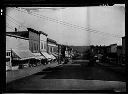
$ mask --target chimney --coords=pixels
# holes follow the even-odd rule
[[[17,32],[17,28],[15,28],[15,32]]]

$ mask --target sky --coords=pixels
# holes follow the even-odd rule
[[[25,7],[20,8],[17,10],[16,8],[8,7],[7,10],[6,15],[7,13],[6,22],[6,27],[7,27],[6,31],[9,32],[14,31],[15,26],[19,31],[28,30],[25,28],[30,27],[36,30],[42,31],[48,34],[48,37],[55,40],[56,41],[61,44],[71,45],[78,46],[98,45],[109,45],[115,43],[116,43],[121,46],[122,42],[122,38],[118,38],[121,37],[125,36],[125,12],[123,8],[115,6],[116,7],[103,6],[99,7],[93,6],[95,7],[69,7],[53,9],[40,7],[38,9],[34,7],[32,8],[31,6],[31,11],[27,11]],[[119,37],[114,37],[118,35]],[[89,28],[90,30],[86,29]]]

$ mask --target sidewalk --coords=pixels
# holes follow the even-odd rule
[[[54,62],[56,63],[52,63],[47,65],[41,65],[34,67],[30,67],[23,69],[16,70],[10,71],[6,71],[6,83],[19,79],[24,77],[29,76],[33,74],[37,73],[43,70],[44,69],[45,69],[49,67],[53,67],[51,68],[59,66],[58,63],[59,62]]]
[[[120,73],[125,74],[125,67],[117,65],[111,65],[107,63],[96,63],[98,64],[105,67],[115,71]]]

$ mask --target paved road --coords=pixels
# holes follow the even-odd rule
[[[100,90],[117,88],[124,89],[125,87],[125,76],[122,75],[114,72],[110,70],[104,69],[105,68],[97,65],[93,66],[87,66],[88,61],[76,61],[75,63],[71,64],[66,64],[63,66],[56,68],[52,69],[48,69],[41,72],[22,79],[17,80],[8,84],[7,85],[7,90],[64,90],[71,89],[69,90],[76,89],[80,89],[93,90],[91,89],[97,90],[102,89]]]

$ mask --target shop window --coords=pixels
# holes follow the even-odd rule
[[[49,54],[50,52],[50,45],[49,47]]]
[[[36,52],[36,44],[34,42],[33,47],[33,52]]]
[[[52,46],[51,48],[51,54],[52,52]]]
[[[44,49],[47,49],[47,45],[48,44],[44,43]]]
[[[33,45],[31,45],[31,50],[33,53]]]
[[[54,51],[54,47],[52,47],[52,54]]]
[[[41,49],[43,49],[43,42],[41,42]]]

